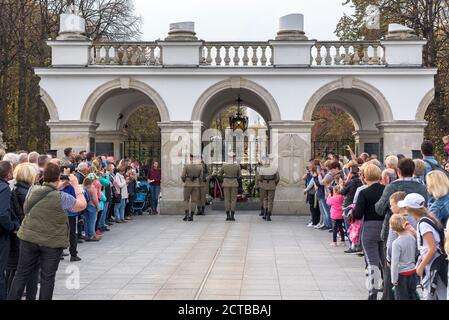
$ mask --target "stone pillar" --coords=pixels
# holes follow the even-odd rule
[[[311,157],[311,130],[314,124],[313,122],[297,121],[279,121],[277,122],[270,122],[271,146],[271,156],[278,160],[278,168],[281,179],[277,189],[274,209],[275,213],[282,214],[291,214],[310,215],[303,191],[304,189],[304,182],[302,179],[305,173],[307,163]]]
[[[358,155],[362,154],[361,153],[366,151],[365,146],[365,144],[370,143],[375,143],[379,144],[379,149],[380,147],[380,138],[379,131],[377,130],[357,130],[359,131],[354,131],[353,134],[355,138],[356,150],[353,151]],[[380,151],[382,150],[379,150],[378,156],[381,156]]]
[[[427,122],[423,121],[395,121],[391,122],[383,122],[377,125],[380,131],[381,143],[381,147],[383,144],[383,153],[384,157],[391,155],[403,154],[407,157],[413,157],[413,151],[418,152],[423,141],[424,137],[424,132]]]
[[[72,147],[76,153],[83,150],[90,151],[95,151],[95,144],[96,130],[100,124],[89,121],[83,121],[75,120],[73,121],[52,121],[46,122],[50,129],[51,150],[57,150],[57,156],[62,157],[64,156],[63,152],[65,148]]]
[[[277,67],[307,67],[311,65],[311,49],[316,41],[309,41],[304,32],[304,16],[301,14],[290,14],[280,18],[279,23],[279,30],[275,40],[269,42],[273,49],[273,65]]]
[[[168,122],[161,122],[158,124],[161,129],[161,169],[162,173],[161,190],[161,197],[160,210],[161,214],[184,214],[183,193],[183,183],[181,179],[181,175],[183,167],[186,163],[190,161],[190,154],[199,156],[201,153],[201,144],[202,122],[198,121],[172,121]]]
[[[113,147],[115,160],[116,159],[120,159],[124,156],[122,150],[123,143],[127,140],[127,135],[122,131],[97,131],[96,136],[96,143],[113,143]]]

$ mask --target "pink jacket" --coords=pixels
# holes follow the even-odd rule
[[[344,219],[343,218],[343,207],[344,197],[340,194],[336,194],[333,196],[329,195],[327,199],[327,203],[330,208],[330,211],[331,219],[336,220]]]

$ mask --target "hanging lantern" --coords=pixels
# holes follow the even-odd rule
[[[230,126],[233,131],[240,129],[244,132],[248,129],[248,117],[241,114],[241,104],[243,101],[239,96],[237,100],[236,99],[238,110],[237,108],[237,113],[236,113],[229,118],[229,120]]]

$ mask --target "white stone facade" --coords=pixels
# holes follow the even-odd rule
[[[282,182],[276,200],[276,211],[283,213],[306,213],[302,193],[302,176],[311,153],[312,114],[318,104],[333,104],[347,112],[354,121],[357,147],[362,152],[365,143],[377,143],[384,148],[380,155],[403,153],[410,157],[413,150],[419,150],[425,126],[424,113],[433,98],[435,69],[423,68],[420,56],[425,41],[414,39],[388,40],[370,43],[319,42],[305,38],[300,14],[287,17],[298,21],[281,21],[281,26],[292,28],[298,26],[297,30],[280,30],[277,40],[258,43],[209,43],[196,39],[191,23],[180,41],[175,37],[152,43],[105,43],[93,44],[89,41],[73,41],[59,40],[48,42],[53,51],[52,67],[35,69],[41,78],[42,98],[50,112],[51,147],[60,153],[66,147],[88,150],[98,141],[114,143],[115,152],[118,157],[124,121],[135,110],[142,106],[156,106],[161,116],[162,152],[164,160],[174,142],[170,140],[172,131],[181,128],[193,133],[192,142],[199,147],[202,128],[208,127],[213,115],[241,95],[244,101],[261,115],[271,128],[278,132],[277,141],[270,141],[279,148]],[[174,165],[162,160],[163,179],[162,186],[162,213],[177,213],[181,212],[182,185],[177,174],[181,165]]]

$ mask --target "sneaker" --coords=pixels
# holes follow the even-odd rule
[[[322,224],[318,224],[313,227],[315,229],[320,229],[323,225]]]
[[[121,223],[128,223],[128,221],[126,220],[121,220]]]
[[[337,247],[337,243],[333,242],[329,245],[332,247]]]
[[[311,222],[306,226],[309,228],[314,227],[313,223]]]
[[[352,254],[357,252],[357,251],[351,248],[348,249],[343,252],[345,253]]]
[[[328,232],[331,233],[334,231],[331,229],[329,229]]]
[[[70,261],[71,262],[76,262],[81,261],[81,258],[78,256],[71,256]]]
[[[125,216],[125,220],[126,220],[130,221],[134,219],[130,216],[126,217]]]
[[[80,244],[84,243],[84,240],[80,239],[79,240],[78,238],[77,243]]]

